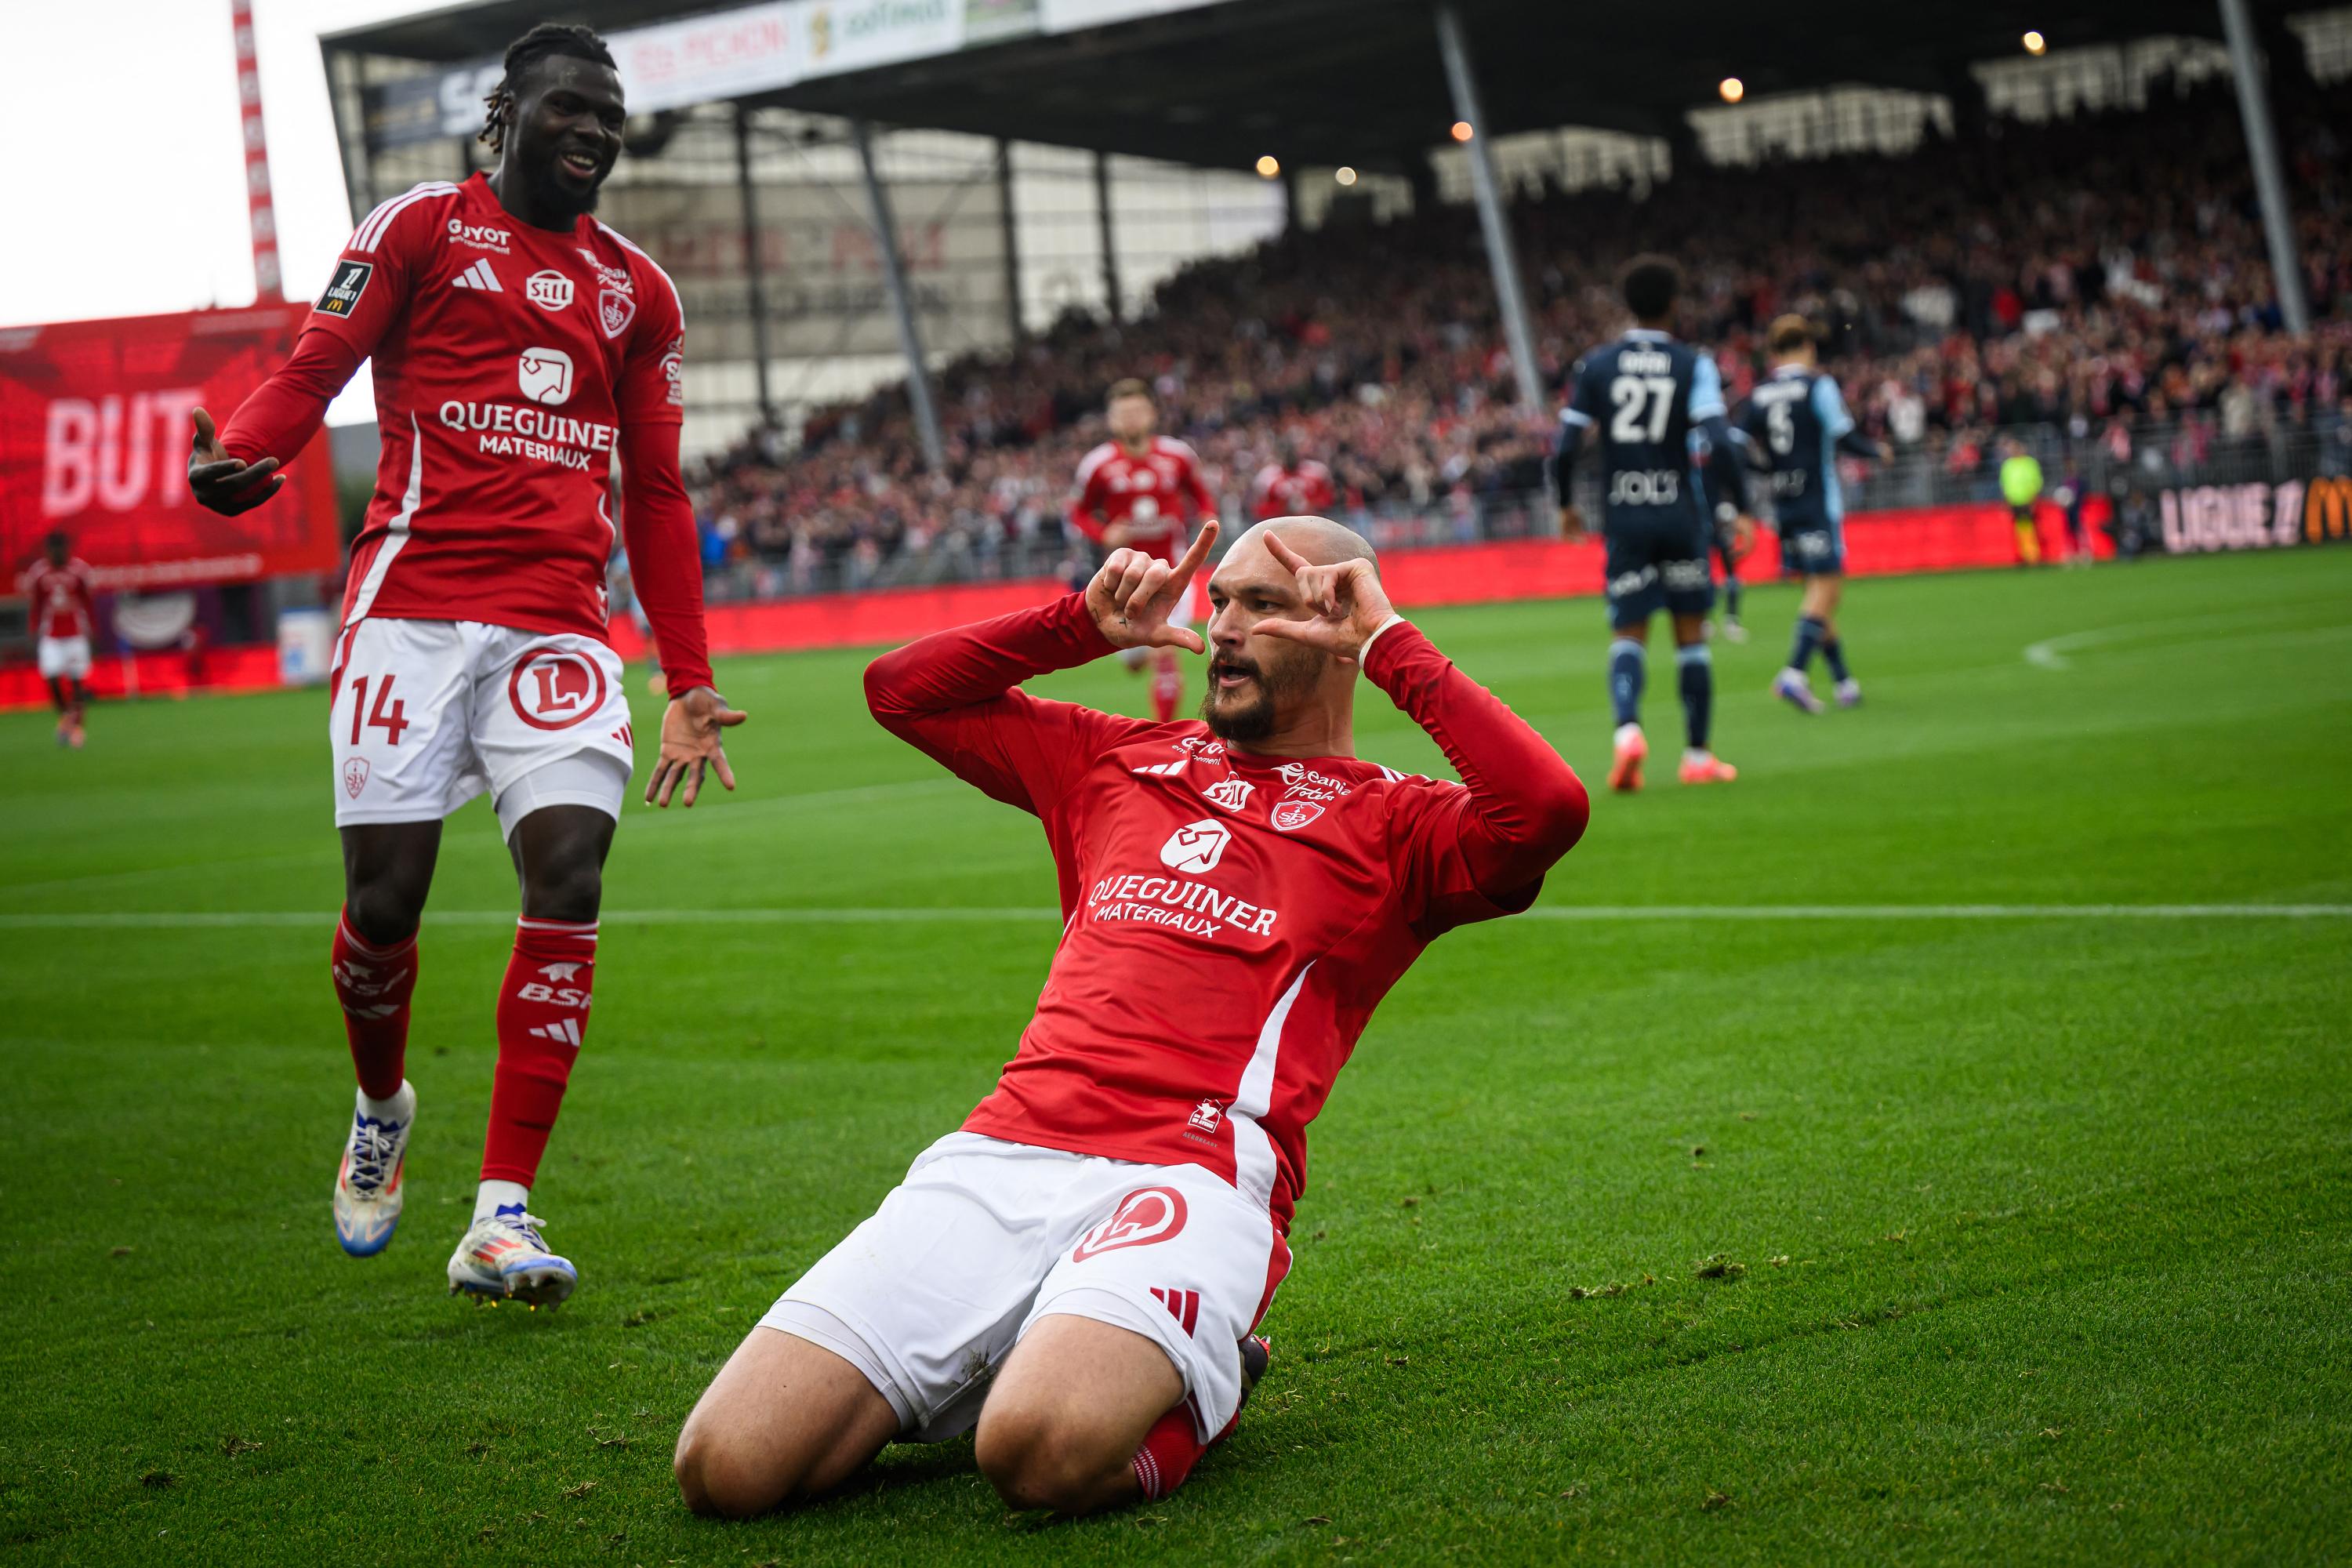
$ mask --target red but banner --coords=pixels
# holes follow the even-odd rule
[[[273,501],[238,516],[224,518],[198,507],[185,484],[193,409],[203,405],[219,425],[290,353],[309,306],[271,302],[252,308],[0,330],[0,566],[8,577],[37,553],[47,532],[62,527],[105,589],[168,587],[331,570],[340,557],[331,458],[323,430],[289,470],[288,484]]]

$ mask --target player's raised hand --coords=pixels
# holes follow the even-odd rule
[[[248,466],[233,457],[219,444],[213,421],[202,407],[193,410],[194,431],[188,469],[189,491],[200,504],[222,515],[235,515],[261,505],[277,493],[286,480],[277,473],[280,462],[274,457]]]
[[[1221,531],[1217,521],[1207,519],[1181,558],[1171,565],[1136,549],[1114,550],[1085,591],[1086,605],[1102,636],[1116,647],[1168,647],[1204,653],[1206,645],[1196,632],[1170,626],[1169,617],[1181,603]]]
[[[1301,604],[1296,616],[1262,617],[1254,624],[1254,631],[1305,643],[1353,663],[1365,642],[1395,614],[1370,561],[1357,559],[1328,564],[1312,564],[1270,531],[1265,539],[1272,556],[1296,578]]]
[[[679,805],[689,808],[695,804],[707,768],[714,770],[720,783],[731,792],[737,785],[723,748],[721,731],[745,722],[748,714],[730,708],[723,698],[709,687],[698,687],[670,701],[663,718],[658,755],[644,795],[647,803],[666,809],[681,781],[684,786]]]

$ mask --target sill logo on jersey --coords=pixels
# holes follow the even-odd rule
[[[561,647],[543,647],[531,651],[517,661],[509,679],[509,697],[514,710],[526,723],[541,730],[565,729],[597,712],[605,700],[605,681],[603,670],[593,659],[579,652]]]
[[[526,280],[526,296],[535,305],[550,312],[557,312],[569,308],[574,299],[574,286],[572,279],[563,273],[549,268],[533,274]]]
[[[1182,1194],[1171,1186],[1139,1188],[1122,1198],[1113,1215],[1082,1239],[1072,1254],[1073,1262],[1082,1262],[1104,1251],[1155,1243],[1171,1238],[1182,1231],[1188,1217],[1188,1207]]]
[[[1234,775],[1202,789],[1203,796],[1212,804],[1226,811],[1238,812],[1244,807],[1255,787],[1253,782]]]

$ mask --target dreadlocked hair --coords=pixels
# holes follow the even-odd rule
[[[494,153],[502,153],[506,120],[519,96],[519,85],[535,63],[550,57],[566,56],[589,60],[617,71],[617,65],[602,37],[587,26],[544,23],[535,26],[508,47],[503,58],[503,77],[485,100],[486,120],[478,138]]]

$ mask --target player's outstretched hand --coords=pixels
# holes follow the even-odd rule
[[[280,465],[275,457],[249,466],[234,458],[219,444],[213,421],[201,406],[193,411],[194,430],[187,479],[191,493],[200,504],[222,515],[233,516],[261,505],[277,493],[286,481],[277,471]]]
[[[680,805],[690,808],[696,802],[707,766],[715,772],[720,783],[731,792],[737,785],[723,748],[721,731],[744,722],[748,714],[730,708],[723,698],[709,687],[698,687],[669,703],[663,718],[658,757],[647,784],[645,797],[647,803],[666,809],[680,782],[684,784]]]
[[[1562,537],[1567,542],[1577,542],[1582,541],[1586,535],[1586,529],[1580,510],[1572,504],[1564,504],[1559,510],[1559,520]]]
[[[1259,633],[1289,638],[1333,654],[1347,662],[1354,662],[1365,642],[1395,613],[1370,562],[1359,559],[1330,564],[1311,564],[1271,531],[1265,537],[1274,559],[1295,576],[1302,603],[1302,613],[1295,617],[1264,617],[1253,628]]]
[[[1202,654],[1206,645],[1196,632],[1170,626],[1168,617],[1181,603],[1221,531],[1216,519],[1206,520],[1182,557],[1172,565],[1137,550],[1122,548],[1112,552],[1085,591],[1086,605],[1099,631],[1114,647],[1170,647]]]

